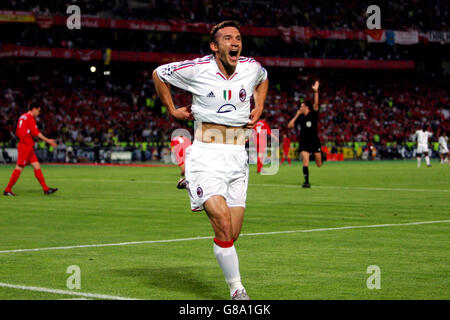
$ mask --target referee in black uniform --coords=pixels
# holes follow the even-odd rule
[[[305,181],[303,184],[303,188],[310,188],[309,177],[309,163],[310,155],[314,153],[314,158],[317,166],[322,167],[322,161],[321,144],[318,135],[318,131],[317,129],[319,113],[318,114],[319,106],[319,81],[316,81],[312,87],[314,91],[314,101],[311,107],[311,100],[305,100],[301,105],[295,116],[288,124],[288,128],[294,128],[294,126],[299,125],[300,129],[299,150],[303,160],[303,173]]]

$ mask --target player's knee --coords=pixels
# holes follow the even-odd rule
[[[229,241],[233,239],[232,225],[230,220],[225,218],[223,219],[218,219],[216,222],[216,232],[220,233],[221,234],[227,239],[224,240]]]
[[[33,162],[32,164],[31,162],[32,167],[36,170],[39,170],[40,168],[40,163],[38,162]]]
[[[229,214],[223,213],[224,214],[215,215],[214,219],[212,221],[213,228],[215,233],[216,237],[224,241],[229,241],[233,240],[234,237],[232,227],[232,223]]]

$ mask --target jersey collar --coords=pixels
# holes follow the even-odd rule
[[[239,72],[237,72],[240,65],[239,59],[234,73],[227,79],[225,75],[221,72],[218,66],[216,59],[216,58],[214,55],[212,56],[214,63],[216,75],[217,76],[226,81],[229,81],[233,79],[238,73]]]

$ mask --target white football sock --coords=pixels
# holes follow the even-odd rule
[[[223,272],[226,281],[230,289],[230,296],[238,289],[244,288],[241,282],[238,257],[234,245],[227,248],[223,248],[214,243],[214,253],[219,264]]]
[[[425,158],[427,166],[428,165],[430,165],[430,160],[429,156],[426,156]]]
[[[421,158],[417,158],[417,167],[420,168],[421,162]]]

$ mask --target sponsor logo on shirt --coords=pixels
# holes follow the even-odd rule
[[[237,109],[234,105],[230,104],[224,104],[226,105],[222,105],[217,111],[217,113],[226,113],[234,111],[238,110]]]

